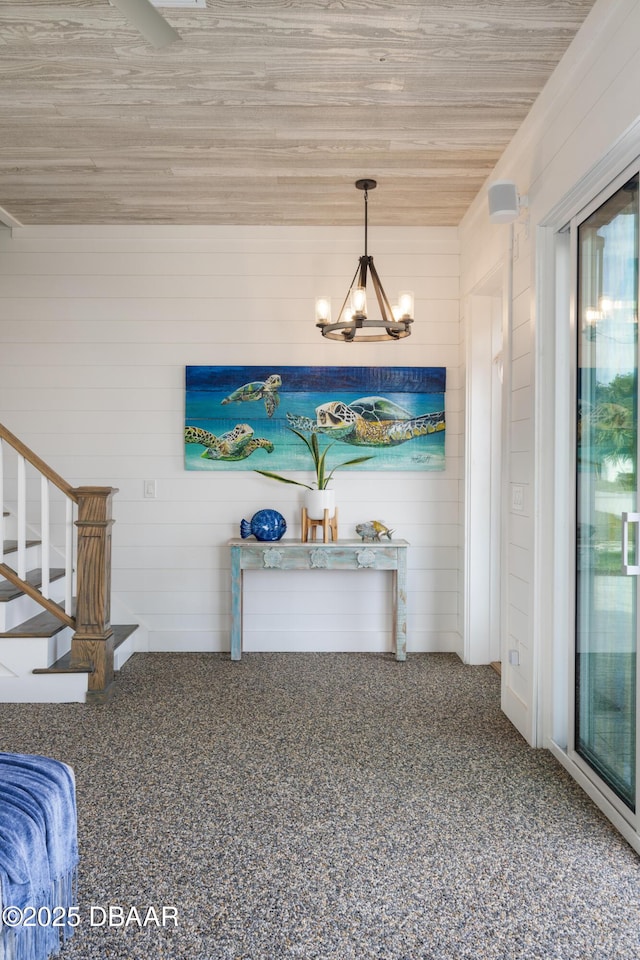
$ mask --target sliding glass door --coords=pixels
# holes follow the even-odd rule
[[[638,575],[640,568],[638,477],[638,179],[637,174],[577,225],[578,279],[578,335],[576,505],[577,531],[576,570],[575,731],[575,750],[592,772],[610,788],[628,809],[636,810],[636,660],[638,625]]]

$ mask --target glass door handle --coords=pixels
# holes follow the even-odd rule
[[[636,512],[622,512],[622,569],[624,574],[628,576],[636,576],[640,575],[640,565],[636,564],[630,564],[628,555],[629,547],[629,525],[632,523],[640,523],[640,513]]]

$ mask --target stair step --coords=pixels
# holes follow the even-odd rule
[[[23,595],[23,591],[8,581],[0,582],[0,602],[8,602]],[[35,568],[34,570],[28,571],[25,578],[28,583],[37,589],[41,588],[42,582],[42,568]],[[51,582],[63,578],[66,571],[62,568],[51,568],[49,578]]]
[[[93,673],[93,667],[87,665],[75,666],[71,664],[71,651],[68,651],[50,666],[45,668],[36,668],[31,671],[35,674],[50,674],[73,673],[84,673],[88,674]]]
[[[46,610],[39,614],[5,632],[0,632],[0,638],[19,637],[52,637],[67,626],[59,620],[55,615]]]
[[[5,540],[3,549],[5,555],[16,552],[18,548],[18,544],[16,540]],[[24,547],[28,548],[40,545],[42,541],[36,540],[27,540]]]
[[[47,668],[37,668],[32,671],[34,674],[83,673],[93,673],[93,668],[86,666],[71,666],[71,652],[69,651]],[[126,625],[112,625],[114,637],[114,651],[138,628],[138,624],[128,624]]]
[[[118,648],[126,639],[138,629],[139,624],[127,624],[123,625],[112,625],[114,636],[114,650]]]

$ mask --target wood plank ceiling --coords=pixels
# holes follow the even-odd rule
[[[163,15],[180,34],[180,40],[162,49],[153,48],[109,0],[2,0],[0,7],[0,207],[25,224],[361,224],[362,196],[352,185],[359,176],[379,180],[369,206],[371,222],[382,225],[457,225],[592,7],[594,0],[207,0],[206,10],[162,9]]]

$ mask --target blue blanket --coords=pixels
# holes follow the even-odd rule
[[[0,911],[13,906],[31,918],[30,924],[14,926],[0,925],[0,960],[42,960],[59,949],[60,941],[72,935],[74,927],[65,922],[62,926],[53,925],[53,917],[68,919],[68,908],[74,905],[76,868],[78,859],[75,781],[72,769],[61,762],[45,757],[0,752]]]

